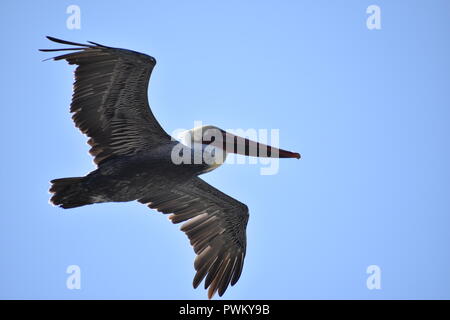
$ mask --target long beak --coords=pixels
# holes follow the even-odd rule
[[[223,138],[223,150],[229,153],[234,153],[249,156],[261,157],[282,158],[293,158],[300,159],[301,155],[298,153],[288,151],[281,149],[276,148],[241,137],[232,134],[222,130]]]

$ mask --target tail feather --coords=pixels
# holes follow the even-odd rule
[[[53,194],[50,200],[52,204],[59,206],[63,208],[73,208],[93,203],[90,198],[86,191],[83,187],[82,183],[84,179],[83,177],[73,177],[71,178],[67,178],[55,179],[51,181],[52,185],[49,191]]]

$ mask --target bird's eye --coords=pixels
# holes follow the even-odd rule
[[[203,144],[209,144],[215,141],[215,137],[213,136],[211,137],[204,137],[203,140]]]

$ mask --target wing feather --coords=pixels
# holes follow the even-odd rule
[[[60,49],[40,49],[45,52],[74,50],[75,52],[65,54],[52,58],[56,60],[65,60],[70,64],[76,64],[74,88],[70,110],[73,114],[72,118],[78,128],[91,139],[87,140],[91,147],[90,152],[94,157],[95,163],[99,164],[115,156],[132,154],[150,149],[171,140],[170,136],[164,131],[150,110],[147,98],[147,93],[150,76],[156,62],[154,58],[147,55],[129,50],[109,47],[92,42],[88,44],[83,44],[47,37],[51,41],[76,47]]]
[[[236,283],[241,275],[246,249],[246,228],[249,216],[247,206],[214,188],[196,176],[184,184],[178,184],[173,188],[164,192],[158,191],[139,200],[150,207],[164,213],[173,213],[169,217],[173,223],[185,222],[180,229],[186,233],[197,256],[194,262],[196,273],[193,280],[194,289],[204,280],[205,289],[209,289],[208,294],[209,299],[217,292],[221,297],[225,292],[228,286]]]

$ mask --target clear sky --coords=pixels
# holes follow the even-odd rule
[[[249,206],[248,247],[242,279],[223,296],[228,299],[311,299],[315,298],[368,299],[450,298],[450,168],[449,138],[450,134],[450,1],[197,1],[73,1],[2,1],[0,27],[2,40],[0,85],[2,92],[0,215],[0,298],[74,299],[121,298],[152,299],[206,299],[206,291],[192,288],[194,254],[185,235],[163,215],[135,202],[94,205],[65,211],[48,204],[49,179],[81,175],[94,169],[85,137],[74,127],[69,112],[74,68],[64,62],[42,61],[52,55],[38,52],[37,48],[58,47],[43,38],[48,35],[79,42],[88,40],[147,53],[158,59],[149,90],[151,109],[167,131],[193,127],[195,120],[227,129],[280,129],[280,147],[302,153],[302,160],[288,159],[281,161],[277,175],[260,175],[261,164],[226,165],[202,177],[206,181]],[[81,290],[66,288],[67,267],[76,264],[81,270]],[[381,10],[381,29],[368,30],[366,8],[376,4]],[[81,29],[67,29],[67,6],[78,5],[81,10]],[[367,268],[375,264],[381,272],[381,289],[367,289]]]

